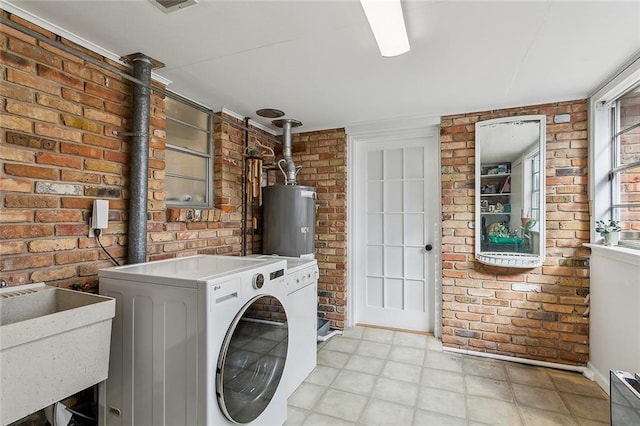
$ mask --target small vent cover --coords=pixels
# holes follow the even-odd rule
[[[170,13],[187,7],[196,4],[198,0],[151,0],[149,1],[161,10],[166,13]]]

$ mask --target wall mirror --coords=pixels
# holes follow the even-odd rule
[[[545,183],[545,163],[546,117],[542,115],[532,115],[496,119],[478,122],[475,126],[476,143],[475,148],[475,210],[475,256],[478,261],[485,264],[509,267],[526,268],[541,266],[544,260],[545,236]]]

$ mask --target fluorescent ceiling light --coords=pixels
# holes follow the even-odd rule
[[[410,49],[401,6],[400,0],[360,0],[379,48],[381,55],[387,57],[396,56],[406,52]]]

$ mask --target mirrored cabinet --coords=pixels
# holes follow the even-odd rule
[[[475,130],[476,140],[475,173],[475,212],[476,259],[481,263],[499,266],[522,268],[542,266],[544,259],[545,231],[545,213],[544,202],[546,117],[542,115],[532,115],[504,118],[477,122]]]

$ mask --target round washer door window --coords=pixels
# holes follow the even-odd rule
[[[284,309],[278,298],[263,295],[256,297],[245,304],[232,323],[223,343],[216,370],[216,392],[219,406],[228,419],[239,424],[252,422],[267,408],[278,387],[284,370],[288,345],[288,326]]]

